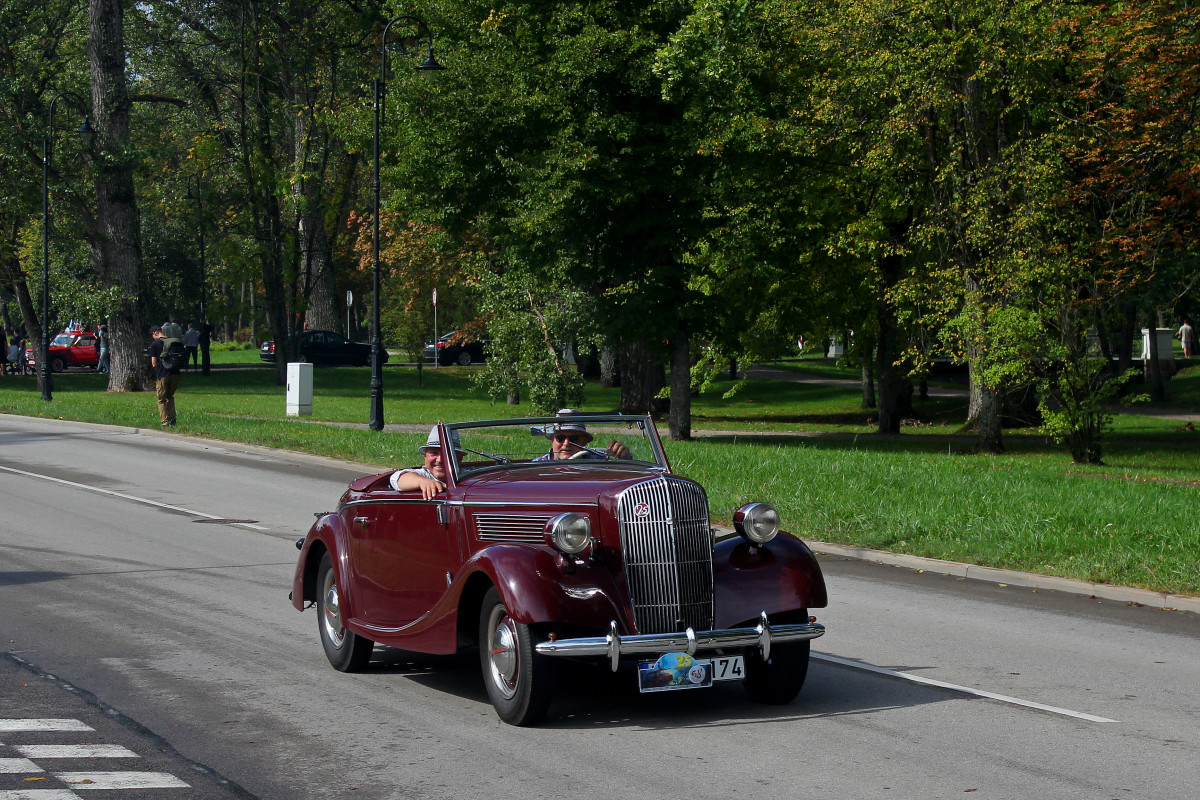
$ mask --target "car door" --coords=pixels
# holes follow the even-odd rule
[[[388,627],[402,625],[418,618],[429,610],[440,599],[461,562],[456,542],[448,527],[439,521],[439,513],[445,514],[444,504],[441,500],[423,501],[417,491],[399,492],[386,491],[376,500],[348,508],[355,615],[367,624]]]
[[[324,333],[320,331],[309,331],[302,334],[301,345],[301,353],[305,360],[314,364],[326,364],[326,345]]]

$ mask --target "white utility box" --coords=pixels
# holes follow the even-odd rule
[[[305,362],[289,362],[287,366],[286,413],[290,416],[312,416],[313,388],[313,364]]]
[[[1173,330],[1169,328],[1156,328],[1158,357],[1161,364],[1169,363],[1172,371],[1174,370]],[[1141,358],[1147,361],[1150,357],[1150,328],[1141,328],[1142,338],[1142,349]]]

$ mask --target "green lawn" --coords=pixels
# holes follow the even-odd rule
[[[1004,456],[973,455],[973,437],[956,434],[966,408],[959,398],[918,403],[919,422],[893,438],[874,434],[856,387],[753,379],[731,398],[722,397],[733,384],[723,381],[693,400],[694,428],[715,433],[689,442],[667,442],[675,471],[698,479],[707,487],[714,519],[727,522],[734,506],[755,499],[777,504],[787,529],[806,537],[913,554],[1196,595],[1200,587],[1200,434],[1176,421],[1131,414],[1118,414],[1101,467],[1072,466],[1068,454],[1033,430],[1006,430]],[[218,368],[209,376],[185,373],[178,398],[179,433],[312,452],[384,467],[413,464],[427,425],[437,421],[529,416],[529,407],[490,403],[470,389],[470,369],[391,366],[384,371],[386,421],[419,425],[411,432],[377,434],[365,429],[369,413],[369,369],[331,368],[314,370],[314,417],[298,419],[285,416],[285,393],[271,369],[258,368],[254,350],[213,354]],[[42,403],[32,376],[0,379],[0,412],[157,428],[157,413],[152,393],[106,393],[104,376],[77,372],[57,376],[53,402]],[[1170,382],[1170,408],[1200,409],[1200,367],[1190,366]],[[618,391],[591,386],[586,410],[610,410],[618,406]],[[825,363],[780,365],[826,377],[857,377]]]

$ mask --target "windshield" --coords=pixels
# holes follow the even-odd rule
[[[614,464],[635,464],[666,469],[667,463],[652,421],[644,416],[604,415],[569,416],[447,424],[455,444],[454,463],[455,474],[460,477],[502,466],[536,465],[554,458],[555,454],[572,460],[573,465],[601,467]]]
[[[73,342],[76,336],[72,334],[61,333],[56,336],[52,342],[52,346],[70,346]]]

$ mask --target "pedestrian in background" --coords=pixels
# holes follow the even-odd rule
[[[4,374],[8,373],[8,339],[7,334],[4,328],[0,325],[0,374]]]
[[[168,367],[162,360],[165,337],[161,326],[152,326],[150,330],[153,340],[149,352],[156,376],[156,393],[161,425],[166,426],[175,426],[177,419],[174,398],[180,379],[180,369]]]
[[[199,366],[199,353],[198,355],[200,333],[190,321],[182,338],[186,353],[185,363],[190,371]]]
[[[169,317],[167,322],[164,322],[160,327],[163,334],[166,338],[176,338],[182,340],[183,336],[183,329],[178,323],[174,321],[173,317]]]
[[[201,359],[202,374],[206,375],[210,374],[210,351],[212,327],[206,320],[201,320],[199,330],[199,344]]]
[[[1192,326],[1190,318],[1185,317],[1181,326],[1174,336],[1181,340],[1184,358],[1191,358],[1196,348],[1196,336],[1194,328]]]
[[[109,341],[107,331],[107,325],[104,323],[100,323],[97,330],[96,344],[98,351],[98,358],[96,371],[102,373],[107,373],[110,371],[109,362]]]

